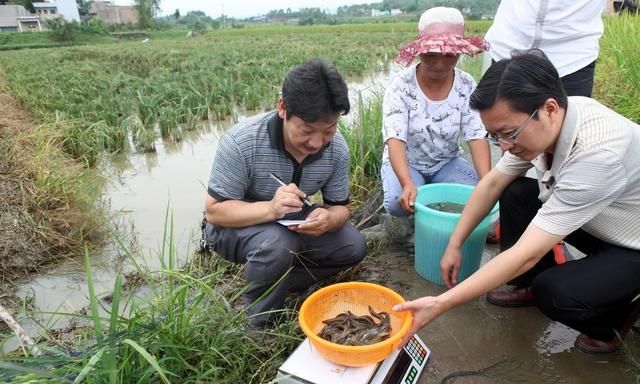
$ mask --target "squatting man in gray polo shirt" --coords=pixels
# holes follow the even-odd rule
[[[399,305],[394,310],[411,310],[415,314],[413,333],[453,307],[487,293],[488,302],[501,306],[537,306],[546,316],[581,332],[575,342],[576,348],[587,353],[609,353],[619,348],[619,335],[624,337],[638,317],[640,285],[640,142],[640,126],[591,99],[579,96],[567,97],[556,69],[541,51],[534,50],[496,63],[484,75],[470,99],[470,107],[479,111],[490,141],[500,146],[505,153],[494,169],[481,180],[472,194],[450,239],[448,247],[441,260],[441,274],[450,290],[436,297],[425,297]],[[461,245],[499,198],[502,228],[501,253],[464,281],[457,282],[461,256]],[[581,250],[587,257],[555,264],[552,246],[563,240]],[[532,166],[537,171],[537,179],[523,177]],[[511,287],[497,289],[506,282]]]
[[[247,310],[253,326],[265,326],[274,318],[289,293],[302,293],[315,283],[359,263],[366,255],[366,243],[363,237],[350,223],[351,212],[349,204],[349,153],[347,144],[337,129],[338,119],[350,111],[347,84],[334,65],[321,60],[312,60],[292,69],[286,76],[276,110],[246,119],[229,129],[220,140],[209,179],[205,205],[207,225],[206,234],[211,249],[226,259],[238,263],[246,263],[245,275],[248,285],[245,295]],[[304,198],[322,192],[323,205],[305,204]],[[311,221],[302,224],[285,226],[276,221],[282,219],[306,219]]]

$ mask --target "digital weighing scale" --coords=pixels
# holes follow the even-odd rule
[[[303,341],[279,369],[276,381],[281,384],[400,384],[410,384],[417,383],[418,378],[426,364],[430,351],[418,336],[414,335],[404,348],[396,350],[382,362],[363,367],[354,368],[337,365],[330,362],[314,349],[308,338]]]

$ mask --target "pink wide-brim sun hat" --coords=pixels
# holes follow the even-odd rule
[[[464,37],[464,19],[460,11],[454,8],[442,7],[434,7],[424,12],[421,17],[418,26],[418,38],[413,42],[402,48],[395,60],[398,64],[409,66],[418,55],[424,53],[438,53],[448,55],[456,55],[462,53],[471,56],[488,50],[489,46],[487,42],[481,37]]]

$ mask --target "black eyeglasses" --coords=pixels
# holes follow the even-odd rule
[[[487,133],[485,137],[492,145],[500,146],[502,142],[503,144],[512,145],[517,142],[517,137],[527,126],[531,119],[535,116],[539,109],[536,109],[524,122],[520,127],[511,133],[504,136],[499,136],[495,134]]]

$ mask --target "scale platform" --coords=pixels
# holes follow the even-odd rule
[[[337,365],[330,362],[317,352],[310,343],[308,338],[303,341],[283,364],[279,369],[276,381],[281,384],[408,384],[416,383],[426,364],[430,351],[418,336],[414,335],[404,348],[395,351],[380,363],[358,368],[354,368]]]

